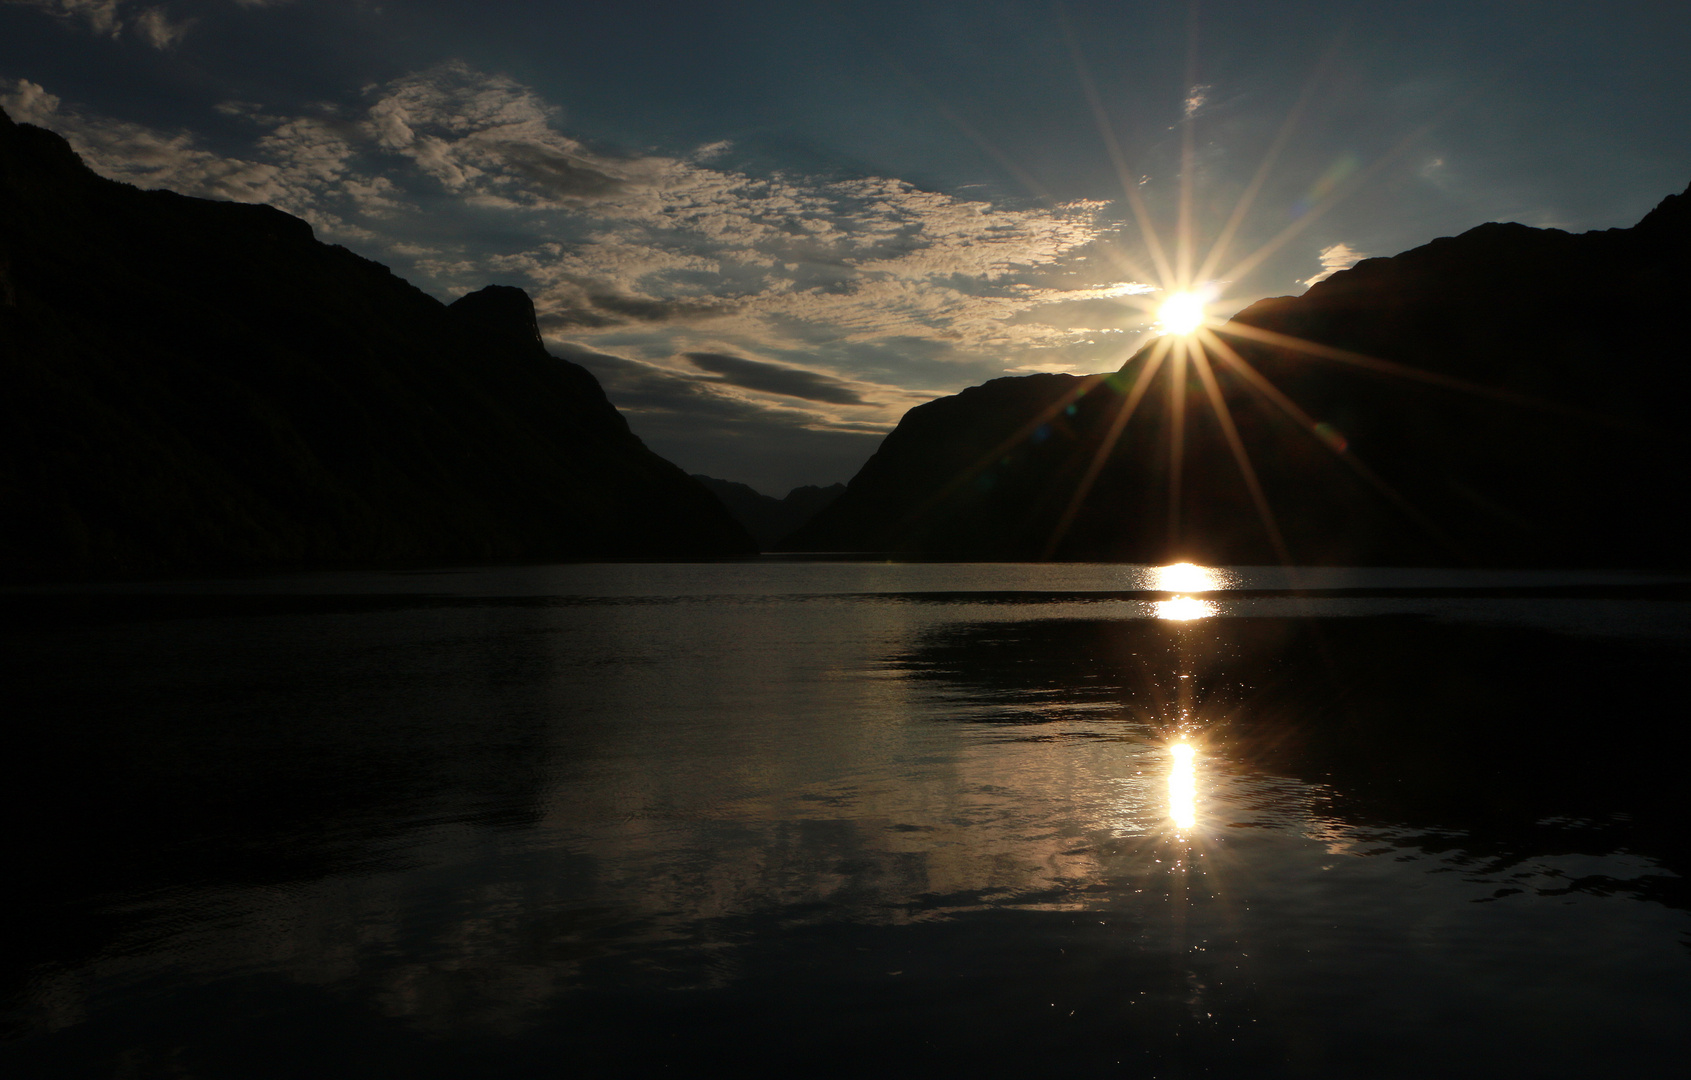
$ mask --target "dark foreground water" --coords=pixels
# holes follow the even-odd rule
[[[1691,591],[1679,583],[1600,575],[1236,570],[1170,576],[1135,567],[890,565],[814,562],[534,567],[22,591],[2,594],[6,815],[0,1073],[8,1077],[530,1077],[674,1075],[887,1076],[1576,1077],[1679,1074],[1691,1049],[1691,850],[1686,819]]]

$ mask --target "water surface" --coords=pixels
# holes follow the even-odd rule
[[[1684,691],[1691,599],[1684,582],[1627,575],[1253,568],[1168,572],[1149,567],[765,562],[476,568],[15,590],[1,596],[10,723],[5,1070],[23,1076],[557,1076],[731,1067],[746,1075],[1354,1076],[1603,1075],[1682,1062],[1691,985],[1683,815]]]

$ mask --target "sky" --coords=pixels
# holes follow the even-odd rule
[[[493,282],[529,291],[551,351],[589,367],[647,445],[689,471],[744,482],[768,494],[849,479],[909,407],[1007,373],[1113,371],[1157,332],[1156,305],[1176,288],[1199,289],[1222,317],[1261,297],[1296,294],[1327,273],[1495,220],[1578,231],[1627,226],[1691,182],[1691,3],[1500,0],[1109,2],[569,2],[565,0],[0,0],[0,103],[12,117],[61,132],[99,173],[144,187],[276,205],[311,222],[320,238],[382,263],[445,302]]]

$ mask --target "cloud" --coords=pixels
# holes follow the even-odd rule
[[[747,389],[789,397],[832,404],[858,406],[870,405],[851,384],[829,375],[720,353],[688,352],[683,356],[697,367],[716,376],[714,380]]]
[[[732,384],[720,379],[710,379],[652,363],[594,349],[574,343],[552,343],[553,352],[593,371],[622,410],[635,415],[652,413],[681,414],[707,423],[734,424],[750,421],[787,428],[831,428],[837,426],[827,414],[801,408],[775,405],[724,392],[719,387]]]
[[[689,471],[733,477],[765,491],[784,492],[799,484],[850,476],[894,423],[831,419],[824,413],[735,396],[722,384],[707,382],[695,375],[572,343],[554,343],[552,351],[590,369],[649,446]]]
[[[75,111],[62,108],[60,99],[27,80],[19,80],[14,91],[3,98],[9,111],[16,107],[18,117],[50,128],[64,136],[91,167],[106,176],[146,187],[163,187],[186,194],[248,202],[282,202],[285,191],[277,182],[279,170],[275,165],[219,156],[200,147],[189,133],[164,133],[139,124],[86,117]]]
[[[627,320],[580,308],[566,308],[549,312],[537,312],[537,323],[544,336],[551,336],[556,333],[580,329],[594,329],[624,325]]]
[[[483,74],[455,61],[364,90],[371,103],[364,121],[365,132],[382,149],[409,158],[417,168],[450,190],[495,207],[524,208],[558,207],[611,195],[628,182],[614,161],[553,130],[550,121],[554,112],[535,93],[508,77]]]
[[[555,354],[592,370],[609,392],[614,391],[624,411],[694,411],[703,403],[710,403],[712,412],[730,411],[736,414],[746,411],[747,402],[717,393],[698,379],[658,365],[568,342],[553,342],[549,347]],[[751,405],[750,411],[763,411]]]
[[[1058,266],[1109,232],[1102,201],[1077,201],[1053,207],[1010,208],[932,191],[889,177],[818,178],[789,174],[755,176],[705,163],[727,147],[709,143],[690,156],[616,155],[593,149],[555,129],[559,112],[518,81],[453,62],[365,88],[362,102],[320,107],[311,115],[270,115],[260,106],[229,101],[219,110],[255,124],[263,134],[236,153],[219,153],[186,135],[58,109],[52,122],[100,172],[136,184],[235,200],[271,202],[345,238],[388,238],[383,250],[397,253],[399,219],[427,202],[438,217],[441,195],[472,211],[520,215],[497,230],[545,237],[529,249],[498,254],[472,243],[416,257],[413,267],[444,293],[478,286],[491,276],[522,275],[545,327],[606,331],[633,324],[690,324],[728,319],[745,334],[782,334],[800,322],[833,328],[849,340],[894,333],[931,337],[969,348],[1044,347],[1073,339],[1063,328],[1044,325],[1009,326],[1006,320],[1044,305],[1094,296],[1119,286],[1030,286],[1025,275]],[[38,86],[30,107],[46,108]]]
[[[529,274],[541,312],[572,313],[571,321],[614,325],[616,318],[643,314],[638,305],[605,303],[606,296],[667,302],[650,310],[671,319],[734,316],[743,324],[793,319],[834,326],[849,339],[893,332],[930,334],[984,346],[1031,339],[1033,329],[1005,331],[1003,319],[1042,304],[1123,293],[1132,283],[1113,283],[1101,288],[1034,288],[1014,279],[1031,270],[1054,266],[1104,235],[1100,203],[1074,203],[1050,209],[1004,210],[882,178],[811,183],[800,177],[759,178],[698,168],[682,162],[645,162],[646,179],[583,209],[597,231],[569,243],[555,243],[506,260],[506,266]]]
[[[591,369],[620,409],[635,418],[666,417],[677,420],[691,420],[729,432],[737,425],[754,424],[766,431],[828,431],[883,434],[892,428],[905,407],[903,403],[883,416],[837,415],[830,409],[774,402],[733,392],[741,388],[825,406],[842,405],[857,408],[877,405],[863,398],[857,386],[825,374],[724,353],[688,353],[683,358],[706,374],[600,350],[574,342],[549,342],[554,354]],[[877,387],[895,399],[910,396],[891,387]]]
[[[46,91],[44,87],[29,80],[19,79],[12,91],[0,94],[0,104],[15,121],[45,126],[59,107],[60,99]]]
[[[125,30],[131,30],[156,48],[165,49],[176,45],[185,35],[193,20],[172,21],[161,6],[146,7],[132,18],[126,18],[124,12],[134,6],[127,0],[10,0],[38,9],[63,20],[84,24],[94,35],[116,39],[122,37]]]
[[[814,291],[764,298],[763,309],[837,327],[845,340],[862,340],[897,333],[921,333],[977,348],[1034,347],[1072,340],[1069,328],[1036,322],[1016,323],[1011,320],[1039,309],[1086,300],[1111,299],[1152,291],[1151,287],[1130,282],[1093,288],[1058,289],[1016,282],[985,290],[968,288],[966,282],[944,282],[892,278],[862,282],[843,296]]]
[[[559,112],[517,81],[454,62],[366,89],[365,135],[382,150],[408,158],[423,177],[473,206],[527,215],[524,227],[556,238],[528,249],[492,257],[481,269],[524,276],[545,327],[610,330],[633,323],[680,323],[731,318],[743,329],[800,321],[831,325],[854,337],[894,332],[928,334],[977,347],[1028,346],[1068,339],[1052,327],[1005,329],[1003,319],[1045,304],[1096,295],[1096,289],[1029,288],[1014,278],[1061,263],[1110,231],[1099,219],[1107,204],[1084,200],[1047,208],[1009,208],[925,190],[895,178],[820,179],[783,173],[757,177],[710,164],[729,148],[726,142],[705,144],[686,157],[615,155],[589,148],[554,129]],[[452,287],[471,287],[477,260],[439,258],[420,268]]]
[[[1204,106],[1209,98],[1209,93],[1215,87],[1205,84],[1191,86],[1183,103],[1183,116],[1187,119],[1194,117]]]
[[[1346,243],[1341,242],[1320,250],[1319,257],[1323,268],[1321,272],[1302,282],[1306,286],[1316,284],[1337,272],[1349,268],[1358,262],[1368,257],[1366,253],[1355,250]]]
[[[79,21],[85,23],[90,31],[100,36],[115,38],[121,34],[122,24],[119,7],[123,0],[13,0],[26,6],[38,9],[65,20]]]
[[[192,136],[184,132],[166,133],[139,124],[85,116],[76,110],[64,108],[59,98],[29,80],[18,80],[13,91],[0,99],[19,118],[48,127],[64,136],[91,167],[106,176],[146,187],[163,187],[186,194],[248,202],[285,203],[288,191],[280,179],[281,169],[273,164],[221,156],[200,147]]]
[[[550,294],[549,309],[536,315],[542,329],[622,327],[632,323],[659,323],[694,320],[728,311],[727,306],[682,300],[635,297],[606,292],[581,292],[578,303],[558,303],[558,289]]]
[[[724,310],[723,306],[682,300],[653,299],[625,296],[604,292],[592,292],[586,298],[594,309],[640,321],[659,322],[717,313]]]
[[[0,100],[16,118],[50,128],[66,138],[88,165],[100,174],[145,188],[162,188],[193,196],[275,205],[306,220],[316,227],[349,239],[378,239],[378,233],[353,219],[387,215],[406,207],[403,193],[382,173],[362,161],[358,126],[333,115],[284,117],[266,115],[255,105],[227,102],[218,111],[253,122],[265,132],[248,149],[250,157],[218,153],[187,131],[164,131],[142,124],[93,115],[66,105],[38,84],[21,79]]]
[[[1142,315],[1123,299],[1150,286],[1106,278],[1114,264],[1099,248],[1118,228],[1101,200],[1030,206],[929,190],[898,178],[745,171],[729,165],[731,145],[719,140],[676,153],[615,151],[585,144],[562,129],[562,111],[518,80],[451,62],[364,87],[354,98],[289,109],[236,100],[221,103],[220,141],[89,113],[23,81],[4,95],[10,110],[62,133],[97,172],[145,187],[278,206],[365,253],[396,261],[396,270],[443,298],[497,281],[524,286],[533,296],[542,331],[556,350],[587,349],[611,399],[647,432],[663,428],[680,446],[688,423],[728,439],[733,430],[854,433],[853,439],[888,430],[907,406],[1014,369],[1100,370],[1117,366],[1105,338]]]
[[[606,172],[592,167],[580,156],[557,151],[551,148],[513,141],[499,146],[506,166],[539,189],[558,199],[583,199],[603,197],[614,193],[624,182]]]
[[[172,47],[186,35],[192,21],[171,22],[162,8],[154,7],[143,11],[131,24],[137,33],[150,44],[159,49],[166,49]]]

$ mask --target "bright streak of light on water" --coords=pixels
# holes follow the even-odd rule
[[[1154,568],[1156,589],[1173,592],[1206,592],[1220,587],[1220,581],[1216,573],[1209,568],[1189,563],[1180,563]]]
[[[1153,602],[1154,613],[1158,619],[1178,621],[1188,621],[1206,618],[1215,615],[1219,610],[1216,604],[1210,601],[1181,596],[1166,600]]]
[[[1196,803],[1195,748],[1190,744],[1182,742],[1173,744],[1169,749],[1173,759],[1169,775],[1169,817],[1180,830],[1188,830],[1196,825]]]

